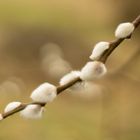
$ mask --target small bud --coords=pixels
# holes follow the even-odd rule
[[[131,36],[131,34],[134,30],[135,28],[133,24],[128,22],[127,23],[123,23],[119,24],[115,32],[115,36],[118,38],[125,38],[129,36],[130,34]]]
[[[21,105],[21,102],[12,102],[10,103],[5,107],[4,112],[6,113],[15,109]]]
[[[94,48],[90,57],[91,60],[95,60],[99,59],[104,52],[109,48],[109,42],[100,42],[96,44]]]
[[[31,96],[30,96],[33,101],[45,103],[53,101],[54,99],[57,95],[57,90],[56,86],[53,85],[48,83],[43,83],[45,84],[42,84],[32,92]]]
[[[73,71],[69,73],[62,77],[59,83],[61,84],[59,85],[63,85],[67,84],[73,80],[79,77],[80,77],[80,73],[82,72],[79,71]],[[81,89],[81,86],[82,82],[78,82],[76,83],[72,86],[69,88],[73,90],[77,90]]]
[[[83,80],[93,80],[101,77],[105,75],[107,71],[106,67],[105,66],[102,62],[96,61],[92,62],[89,62],[82,68],[80,78]]]
[[[0,121],[3,120],[3,117],[1,113],[0,116]]]
[[[20,115],[25,118],[30,119],[38,119],[42,117],[42,115],[44,108],[42,106],[33,104],[32,105],[28,105],[25,109],[20,112]]]

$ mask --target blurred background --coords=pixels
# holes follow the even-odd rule
[[[109,41],[114,39],[114,32],[117,25],[122,22],[131,21],[139,15],[140,7],[140,1],[132,0],[84,0],[79,1],[71,0],[0,0],[0,86],[0,110],[2,112],[6,104],[12,101],[30,102],[29,96],[34,89],[43,82],[49,82],[58,85],[60,78],[64,75],[72,70],[80,70],[84,64],[88,61],[94,45],[99,41]],[[139,27],[133,35],[131,40],[126,41],[119,46],[107,61],[108,75],[102,79],[88,84],[86,89],[79,91],[74,91],[65,90],[53,103],[46,105],[46,112],[41,120],[25,120],[17,114],[1,122],[0,123],[0,140],[40,140],[44,139],[49,140],[129,140],[140,140],[140,112],[139,110],[140,102],[140,46],[139,41],[140,33]]]

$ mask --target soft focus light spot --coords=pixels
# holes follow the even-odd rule
[[[0,94],[7,95],[12,95],[10,94],[17,95],[18,95],[22,94],[25,90],[25,85],[23,81],[19,78],[14,77],[10,77],[8,80],[4,81],[0,84]]]
[[[48,75],[49,75],[54,78],[59,78],[72,70],[71,65],[63,58],[63,54],[61,48],[57,45],[53,43],[48,43],[48,44],[42,47],[40,52],[41,58],[41,67],[45,74]]]

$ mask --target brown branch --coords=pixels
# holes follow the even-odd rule
[[[137,28],[139,26],[140,22],[140,14],[132,23],[134,24],[135,28]]]
[[[131,35],[125,38],[116,39],[116,40],[110,42],[110,47],[107,51],[106,50],[100,58],[99,61],[103,62],[104,64],[106,62],[108,57],[109,57],[116,47],[118,47],[120,43],[121,43],[126,39],[130,39],[131,37]],[[134,24],[135,28],[135,29],[139,26],[140,22],[140,14],[132,23]]]
[[[116,40],[110,42],[110,45],[109,49],[104,52],[102,56],[97,60],[104,63],[108,60],[107,59],[115,49],[116,48],[126,39],[132,38],[131,37],[131,35],[128,37],[120,39],[116,39]],[[21,104],[20,106],[13,110],[6,113],[2,113],[2,115],[4,119],[16,113],[21,111],[22,110],[27,106],[33,104],[39,105],[41,106],[45,106],[46,104],[47,103],[34,102],[30,102],[32,103]],[[63,91],[67,89],[73,85],[78,82],[79,82],[83,81],[79,78],[81,77],[78,77],[67,84],[60,86],[57,87],[57,93],[58,95],[63,92]],[[132,23],[134,24],[135,28],[135,29],[139,26],[140,22],[140,14]]]
[[[21,110],[25,109],[25,107],[29,105],[34,104],[42,106],[42,107],[46,105],[46,103],[34,102],[30,102],[32,103],[23,103],[18,107],[13,110],[2,114],[2,115],[4,119],[16,113],[21,111]]]
[[[82,81],[80,78],[80,77],[76,78],[75,79],[71,81],[67,84],[60,86],[57,87],[57,94],[59,94],[63,91],[70,87],[76,83]]]
[[[124,38],[119,38],[121,39],[117,39],[115,40],[110,42],[110,46],[108,50],[106,50],[100,58],[99,61],[103,62],[104,64],[107,60],[107,59],[115,49],[116,48],[120,45],[119,44],[123,42],[124,40]]]

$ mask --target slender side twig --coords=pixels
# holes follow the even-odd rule
[[[125,38],[116,39],[116,40],[110,42],[110,44],[109,49],[106,50],[98,60],[99,61],[104,63],[106,62],[108,58],[115,49],[116,48],[126,39],[130,39],[131,38],[131,34],[129,37]],[[2,115],[4,119],[16,113],[21,111],[21,110],[25,109],[25,107],[29,105],[34,104],[42,106],[44,106],[47,104],[45,103],[36,102],[33,102],[29,103],[22,103],[20,106],[13,110],[5,113],[2,113]],[[76,83],[82,81],[80,78],[80,77],[77,78],[64,85],[62,85],[57,87],[57,93],[58,95],[63,92],[63,91],[67,89]],[[140,24],[140,14],[132,23],[134,24],[135,28],[136,29]]]
[[[125,38],[120,38],[110,42],[110,48],[106,51],[104,53],[99,60],[100,61],[104,63],[108,60],[107,59],[114,50],[115,48],[119,46],[120,42],[121,43],[126,39],[130,39],[131,38],[131,34],[129,37]],[[140,22],[140,14],[132,23],[134,24],[135,28],[135,29],[139,26]]]

